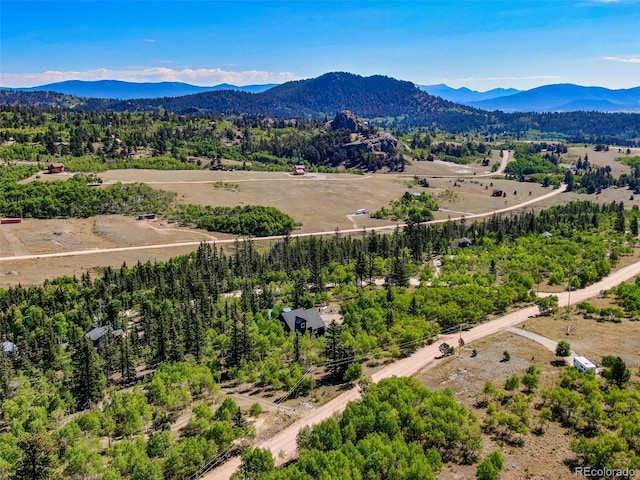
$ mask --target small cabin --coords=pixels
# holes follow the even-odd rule
[[[292,169],[292,174],[295,175],[305,175],[306,173],[306,167],[303,165],[294,165]]]
[[[60,163],[56,162],[57,163],[53,163],[49,164],[48,169],[48,173],[53,174],[64,173],[65,169],[64,163]]]
[[[576,356],[574,359],[574,367],[578,369],[582,373],[590,370],[596,373],[598,367],[585,357]]]

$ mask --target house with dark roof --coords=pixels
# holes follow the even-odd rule
[[[107,325],[106,326],[96,327],[91,327],[85,335],[93,344],[96,349],[101,349],[103,345],[105,336],[109,334],[115,338],[119,338],[124,335],[124,331],[121,329],[113,329],[111,326]]]
[[[462,237],[457,241],[452,241],[449,246],[451,248],[466,248],[470,247],[472,243],[471,240],[466,237]]]
[[[319,314],[315,309],[300,309],[284,311],[280,314],[279,319],[282,323],[286,332],[295,331],[303,334],[308,333],[312,333],[317,336],[324,335],[326,326],[325,323]]]

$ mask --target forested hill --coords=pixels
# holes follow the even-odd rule
[[[640,114],[582,112],[560,113],[519,113],[509,114],[498,111],[490,112],[453,103],[422,91],[412,83],[378,75],[367,77],[335,71],[312,79],[288,82],[257,94],[238,91],[216,91],[178,97],[168,97],[152,99],[116,100],[82,98],[48,92],[21,92],[0,90],[0,105],[18,105],[96,111],[127,111],[170,112],[182,114],[243,115],[288,118],[332,118],[338,110],[348,109],[360,117],[368,119],[387,127],[401,128],[424,127],[435,128],[454,133],[473,131],[491,134],[503,132],[519,138],[531,131],[563,137],[571,141],[633,145],[640,142]]]
[[[307,115],[333,115],[337,110],[346,109],[357,112],[359,116],[367,118],[410,115],[415,118],[421,115],[443,112],[460,108],[468,112],[475,110],[468,107],[462,107],[450,102],[423,92],[412,83],[378,75],[365,77],[347,73],[338,72],[326,74],[314,79],[289,82],[275,87],[259,95],[258,103],[263,107],[280,109],[279,114],[291,115],[297,111]]]
[[[60,94],[40,92],[0,91],[0,104],[63,108],[73,107],[77,109],[101,111],[156,111],[163,110],[176,113],[205,113],[239,115],[261,115],[292,118],[333,116],[339,110],[347,109],[356,112],[359,116],[368,118],[409,116],[414,117],[440,112],[461,110],[470,113],[479,111],[469,107],[463,107],[430,95],[418,89],[413,83],[382,76],[363,77],[349,73],[335,72],[312,79],[288,82],[257,94],[230,90],[206,92],[190,95],[149,99],[117,100],[89,98],[76,98]]]

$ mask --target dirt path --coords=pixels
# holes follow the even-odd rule
[[[533,332],[520,328],[512,327],[507,330],[518,335],[536,342],[542,345],[550,351],[555,353],[558,342]],[[573,365],[573,359],[577,354],[573,351],[571,351],[569,357],[566,357],[567,362],[568,360],[569,365]]]
[[[14,255],[18,256],[20,255],[24,255],[28,254],[28,250],[26,248],[24,244],[16,235],[3,227],[2,232]]]
[[[464,177],[473,178],[478,178],[489,177],[503,174],[509,161],[509,156],[510,152],[504,149],[499,168],[496,171],[479,174],[466,173],[460,173],[453,175],[422,175],[431,178],[466,178]],[[448,166],[449,162],[440,162]]]
[[[189,232],[187,233],[202,235],[210,241],[216,241],[218,238],[212,235],[192,229],[174,228],[164,228],[160,226],[156,225],[152,222],[142,220],[137,224],[142,228],[146,228],[165,235],[169,233],[176,232]]]
[[[207,180],[157,181],[146,181],[142,183],[150,185],[166,185],[189,184],[217,184],[245,182],[264,182],[263,178],[251,178],[249,179],[215,180]],[[290,182],[292,178],[302,180],[345,181],[345,178],[329,177],[323,174],[316,174],[314,173],[296,176],[286,173],[286,177],[273,179],[268,180],[271,182],[276,181],[286,181]],[[117,180],[107,180],[101,185],[107,185],[120,183],[123,184],[129,184],[140,183],[139,181]],[[349,178],[348,180],[363,180],[370,179],[372,175],[354,175],[353,178]]]
[[[359,389],[353,388],[314,410],[265,442],[255,445],[260,448],[269,448],[279,465],[295,458],[297,433],[302,427],[316,424],[328,418],[335,413],[343,411],[348,402],[360,398]],[[375,373],[372,377],[374,382],[393,376],[412,376],[424,368],[433,365],[440,354],[439,345],[444,342],[455,345],[459,337],[458,332],[440,337],[438,342],[422,348],[412,355],[387,366]],[[464,333],[462,337],[466,344],[497,333],[513,327],[540,312],[536,306],[522,309],[489,322],[479,325]],[[596,295],[640,274],[640,261],[613,273],[599,282],[580,290],[571,293],[570,304],[578,303]],[[240,459],[235,457],[203,476],[204,480],[218,480],[230,478],[240,465]],[[559,294],[561,305],[566,305],[569,300],[568,295]]]
[[[350,214],[345,217],[351,222],[352,226],[354,229],[358,228],[358,224],[356,222],[354,217],[358,216],[356,215],[358,214]]]

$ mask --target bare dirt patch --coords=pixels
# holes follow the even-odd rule
[[[552,317],[541,317],[533,318],[526,322],[526,329],[556,341],[568,341],[577,355],[586,357],[596,364],[600,363],[603,356],[611,355],[621,356],[632,372],[636,372],[640,363],[640,352],[638,340],[640,336],[640,322],[624,319],[621,323],[599,322],[594,319],[586,319],[573,308],[569,315],[564,308],[557,314]],[[605,298],[599,297],[588,301],[599,308],[612,305],[611,298]]]

